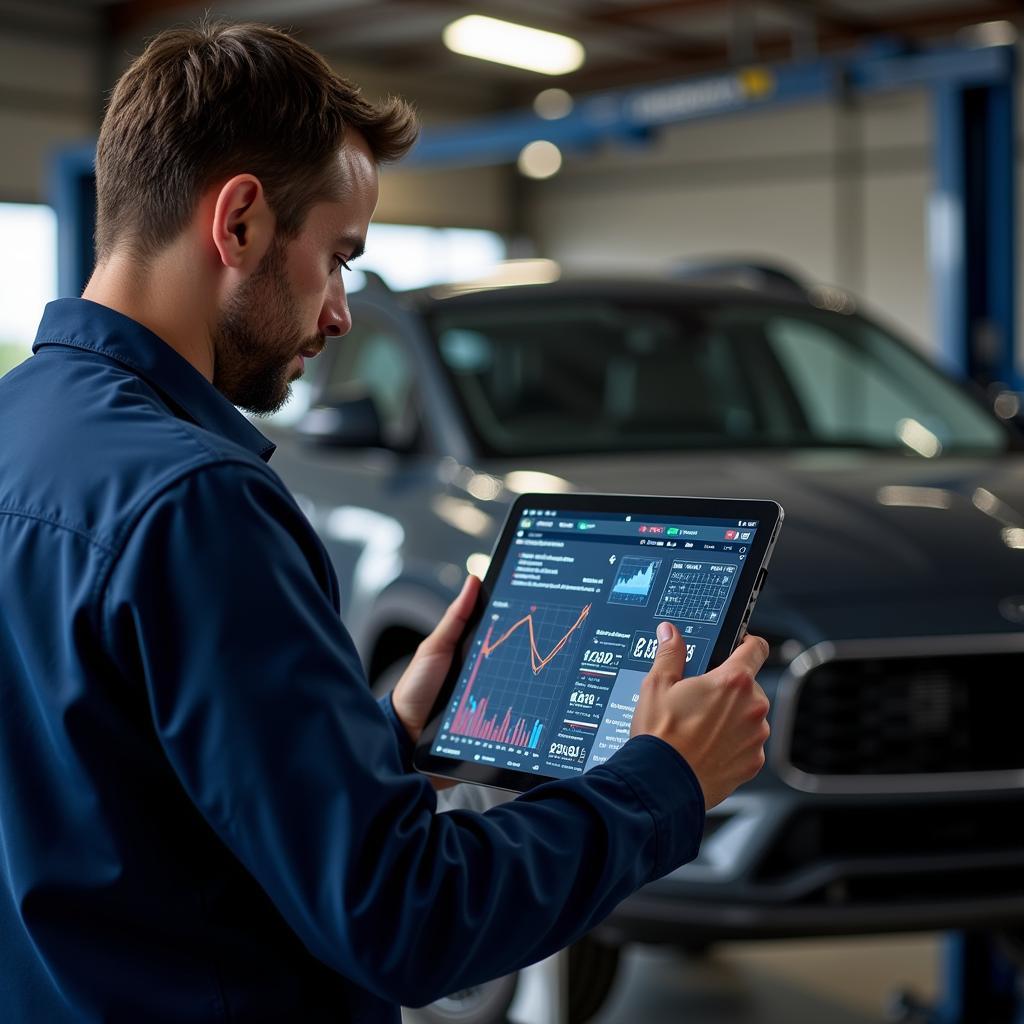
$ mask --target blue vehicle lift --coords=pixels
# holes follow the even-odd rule
[[[1016,348],[1015,48],[1011,45],[911,49],[897,40],[883,40],[865,50],[776,66],[759,66],[650,86],[596,93],[580,98],[566,116],[549,121],[528,110],[427,131],[405,163],[411,167],[478,166],[513,163],[525,144],[542,138],[569,152],[586,152],[607,141],[643,143],[666,125],[786,105],[915,88],[928,88],[933,96],[935,171],[929,216],[929,247],[939,358],[952,374],[984,384],[999,382],[1015,390],[1024,390],[1024,376]],[[947,937],[942,975],[945,989],[935,1007],[922,1006],[909,997],[895,1011],[908,1024],[1024,1024],[1022,976],[992,934],[960,931]],[[92,146],[66,151],[56,158],[50,192],[59,223],[59,288],[62,295],[79,295],[92,269],[95,202]]]

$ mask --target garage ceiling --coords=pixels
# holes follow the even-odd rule
[[[486,106],[498,108],[526,103],[542,88],[554,84],[576,92],[713,71],[743,63],[783,60],[853,47],[881,34],[921,39],[947,36],[978,22],[1007,19],[1024,24],[1024,0],[697,0],[343,0],[224,0],[213,4],[186,0],[91,0],[103,13],[112,39],[128,39],[211,11],[235,19],[265,20],[291,27],[299,36],[337,60],[349,61],[406,79],[429,78],[437,85],[452,83],[476,91]],[[484,14],[571,35],[583,42],[588,56],[580,71],[554,79],[449,53],[440,40],[446,24],[469,13]]]

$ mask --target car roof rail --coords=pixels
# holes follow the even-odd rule
[[[734,285],[756,291],[775,293],[797,298],[806,299],[810,290],[808,282],[796,271],[782,263],[767,261],[720,258],[707,260],[697,259],[687,260],[675,265],[670,272],[674,279],[713,285]]]

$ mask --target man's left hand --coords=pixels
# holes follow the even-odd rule
[[[418,740],[448,672],[458,642],[477,601],[480,585],[480,580],[471,574],[466,580],[460,593],[450,605],[438,626],[419,645],[411,662],[397,683],[392,694],[392,701],[395,712],[414,743]]]

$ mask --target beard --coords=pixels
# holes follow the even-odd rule
[[[285,247],[276,238],[254,273],[231,297],[218,322],[213,339],[215,358],[213,385],[235,405],[256,415],[270,415],[282,408],[290,398],[292,381],[300,375],[289,376],[289,366],[301,350],[322,348],[322,335],[303,336],[297,325],[299,320],[297,305],[288,288],[285,273]]]

